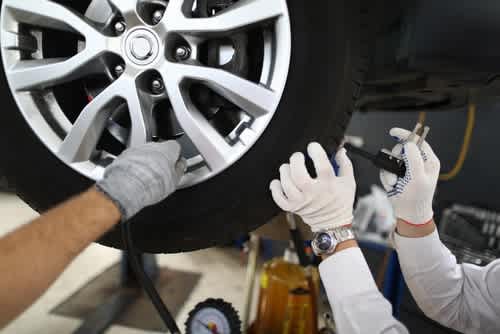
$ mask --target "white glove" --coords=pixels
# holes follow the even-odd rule
[[[415,145],[420,136],[415,136],[414,141],[408,142],[407,139],[411,133],[410,131],[398,128],[394,128],[390,130],[390,135],[395,138],[400,142],[394,148],[392,152],[397,155],[401,155],[405,162],[406,168],[406,174],[404,178],[399,178],[393,174],[382,170],[380,174],[381,182],[388,193],[389,199],[393,206],[396,217],[403,220],[412,225],[422,225],[429,222],[433,217],[432,203],[440,171],[440,162],[439,160],[427,142],[423,142],[420,148]]]
[[[308,146],[308,154],[314,163],[317,177],[312,179],[306,168],[304,155],[300,153],[293,154],[290,159],[290,164],[283,164],[280,169],[280,180],[272,181],[270,187],[273,198],[279,207],[285,211],[291,212],[301,216],[304,222],[310,226],[313,232],[317,232],[352,224],[353,218],[353,207],[356,188],[352,164],[346,154],[345,149],[340,149],[335,158],[339,168],[339,172],[336,176],[332,165],[324,149],[317,143],[313,143]]]

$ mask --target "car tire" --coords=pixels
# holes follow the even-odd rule
[[[179,191],[160,204],[145,209],[133,219],[132,230],[135,243],[142,251],[150,253],[168,253],[194,250],[223,244],[262,225],[279,212],[270,195],[269,182],[278,176],[278,169],[294,151],[303,151],[310,141],[319,141],[331,152],[335,151],[341,141],[352,114],[353,104],[359,93],[364,71],[364,63],[361,39],[364,11],[356,0],[320,0],[311,2],[300,0],[288,0],[289,11],[292,28],[292,59],[286,87],[278,109],[272,121],[258,142],[234,165],[214,178],[192,187]],[[15,188],[18,195],[35,210],[42,212],[92,186],[92,182],[65,165],[46,148],[27,124],[12,97],[3,71],[0,75],[0,96],[3,106],[0,116],[0,171]],[[99,241],[104,245],[122,249],[120,229],[116,226]]]

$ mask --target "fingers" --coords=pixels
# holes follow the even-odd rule
[[[427,142],[424,142],[421,147],[422,154],[424,158],[424,160],[425,168],[426,172],[431,172],[438,171],[439,173],[440,167],[440,161],[439,159],[431,147]]]
[[[407,169],[407,173],[410,172],[412,176],[417,177],[424,175],[424,161],[421,154],[420,150],[414,142],[409,142],[404,144],[404,150],[403,157],[405,160],[406,167]]]
[[[410,131],[404,129],[398,128],[394,128],[390,130],[390,135],[395,138],[399,141],[404,141],[408,138],[411,133]],[[430,156],[435,156],[435,155],[431,147],[427,141],[424,141],[419,148],[420,148],[425,155]],[[417,143],[420,138],[420,136],[419,135],[415,135],[414,139],[412,141],[416,143]]]
[[[403,145],[399,143],[395,145],[391,151],[394,155],[399,156],[401,156],[403,152]]]
[[[389,192],[393,190],[397,183],[398,178],[397,175],[388,172],[384,170],[380,170],[380,179],[383,186],[386,191]]]
[[[399,141],[406,141],[406,139],[410,136],[411,132],[407,130],[399,128],[394,128],[390,130],[390,135],[395,138]],[[421,145],[420,149],[425,153],[433,153],[431,148],[428,142],[424,141]],[[419,135],[415,135],[412,141],[416,143],[417,143],[420,138],[420,136]]]
[[[423,147],[423,151],[426,157],[425,160],[425,170],[428,174],[437,176],[438,177],[440,172],[441,166],[440,161],[439,159],[430,146],[426,143],[424,143]]]
[[[176,141],[171,140],[165,142],[159,143],[155,143],[157,147],[164,151],[169,153],[169,155],[173,156],[176,162],[179,159],[181,151],[181,147],[179,143]]]
[[[314,142],[308,145],[307,151],[313,162],[316,170],[317,178],[328,178],[335,177],[335,172],[333,168],[332,164],[326,152],[323,148],[319,143]]]
[[[187,164],[187,160],[181,157],[175,165],[175,169],[177,174],[181,176],[185,174],[187,170],[188,165]]]
[[[282,189],[286,197],[290,200],[296,200],[300,198],[301,196],[301,192],[296,186],[293,181],[291,174],[291,169],[289,164],[285,164],[280,167],[280,176]]]
[[[273,180],[270,185],[270,188],[272,196],[276,204],[284,211],[288,211],[290,210],[290,206],[288,201],[284,194],[281,183],[279,180]]]
[[[341,148],[337,153],[335,159],[339,167],[339,176],[342,177],[354,177],[354,173],[353,166],[351,161],[348,157],[344,148]]]
[[[403,144],[411,134],[411,131],[399,128],[392,128],[389,133],[398,143],[395,145],[391,152],[397,156],[398,156],[402,155],[403,151]],[[414,142],[416,143],[418,139],[418,137],[416,137]]]
[[[181,146],[175,141],[167,141],[159,143],[152,142],[138,146],[129,148],[122,152],[115,161],[116,162],[127,160],[133,160],[143,164],[147,158],[151,158],[166,166],[172,166],[180,160],[181,156]]]
[[[291,156],[290,161],[290,169],[291,177],[296,187],[300,190],[307,188],[307,186],[313,182],[313,180],[309,174],[306,167],[305,162],[305,156],[301,153],[296,153]]]
[[[431,158],[433,159],[428,159],[425,163],[425,172],[432,177],[438,179],[440,174],[441,169],[441,165],[439,159],[435,158]]]
[[[425,161],[425,168],[426,172],[432,172],[439,171],[440,167],[440,163],[439,159],[428,142],[424,141],[419,148],[421,151]],[[390,130],[390,135],[394,137],[399,141],[404,141],[412,133],[409,131],[404,129],[398,128],[394,128]],[[416,135],[414,139],[415,143],[419,140],[420,136]]]
[[[412,132],[408,130],[400,128],[392,128],[389,133],[391,136],[395,138],[399,141],[406,141],[411,134]],[[416,143],[418,141],[419,137],[420,136],[416,135],[415,136],[413,140]]]
[[[142,151],[147,150],[149,151],[160,152],[164,154],[167,153],[170,157],[175,157],[177,161],[180,156],[181,151],[181,147],[178,142],[173,140],[161,142],[152,142],[133,148],[135,150]]]

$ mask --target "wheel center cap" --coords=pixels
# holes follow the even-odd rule
[[[136,37],[131,43],[131,52],[134,57],[140,60],[144,60],[151,56],[152,54],[152,44],[150,40],[144,37]]]
[[[125,51],[129,59],[134,63],[138,65],[147,65],[154,61],[158,55],[160,42],[156,34],[148,29],[143,28],[139,28],[130,32],[126,39],[125,46]]]

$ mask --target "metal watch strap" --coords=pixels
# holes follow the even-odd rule
[[[355,236],[353,231],[351,227],[342,227],[331,230],[330,231],[334,237],[339,243],[342,242],[355,239]]]
[[[315,254],[319,256],[324,255],[329,255],[334,253],[336,248],[339,243],[346,241],[355,239],[354,232],[350,226],[344,226],[338,228],[322,231],[315,233],[314,237],[312,241],[312,247]]]

